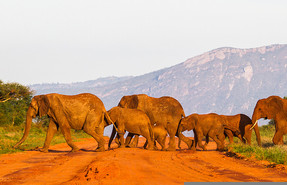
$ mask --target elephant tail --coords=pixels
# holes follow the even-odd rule
[[[154,133],[153,129],[151,125],[151,123],[150,121],[148,125],[149,129],[152,142],[153,140],[154,142]]]
[[[116,130],[114,126],[109,140],[108,147],[110,150],[110,146],[111,144],[113,139],[114,139],[116,132]]]
[[[107,112],[104,112],[104,116],[109,125],[112,124],[113,124],[114,127],[117,132],[120,133],[115,124],[111,119]]]

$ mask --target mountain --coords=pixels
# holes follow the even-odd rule
[[[205,113],[214,112],[220,114],[233,114],[244,113],[251,116],[257,100],[272,95],[277,95],[282,97],[287,96],[287,45],[272,45],[257,48],[245,49],[240,49],[227,47],[223,48],[219,48],[189,59],[184,62],[174,66],[143,75],[134,77],[111,77],[88,81],[69,84],[38,84],[29,86],[38,94],[55,93],[70,94],[76,94],[86,92],[92,93],[101,98],[105,105],[107,110],[117,105],[122,96],[127,95],[144,93],[154,97],[171,96],[177,99],[183,105],[186,115],[193,113]]]

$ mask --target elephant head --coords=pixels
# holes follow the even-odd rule
[[[138,97],[137,95],[131,95],[129,96],[123,96],[120,101],[118,105],[120,107],[124,108],[137,109],[138,107],[139,102]]]
[[[192,115],[191,115],[187,117],[182,118],[179,124],[179,130],[177,131],[183,132],[181,131],[191,130],[195,128],[195,125],[197,121],[197,116],[198,115],[194,114]]]
[[[37,116],[41,117],[48,114],[50,108],[50,104],[48,99],[46,95],[39,95],[34,97],[33,97],[29,107],[28,108],[26,116],[26,122],[24,134],[22,138],[14,147],[15,148],[17,147],[25,141],[28,135],[31,128],[32,119],[36,117]]]
[[[258,120],[262,118],[267,119],[274,119],[276,127],[277,130],[278,126],[278,120],[279,120],[287,116],[285,112],[284,114],[284,104],[283,99],[277,96],[271,96],[265,99],[260,99],[257,103],[254,109],[252,118],[252,122],[253,126],[252,125],[251,130],[254,126],[254,128],[258,127]]]
[[[260,99],[257,103],[255,107],[253,112],[252,119],[253,126],[257,124],[258,120],[262,118],[267,119],[275,119],[277,114],[282,114],[283,110],[283,103],[281,98],[277,96],[271,96],[265,99]]]
[[[177,134],[179,138],[178,143],[178,148],[180,148],[181,142],[181,140],[186,141],[184,142],[188,145],[188,149],[189,147],[190,149],[193,144],[193,140],[192,142],[181,133],[187,130],[192,130],[194,129],[196,124],[198,120],[198,115],[196,114],[192,114],[192,115],[185,117],[181,119],[178,127]]]

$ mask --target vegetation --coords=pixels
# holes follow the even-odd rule
[[[17,83],[3,83],[0,79],[0,126],[4,126],[11,125],[11,126],[24,124],[23,123],[25,122],[26,112],[32,97],[33,92],[27,87],[19,84]]]
[[[282,146],[274,145],[272,141],[275,131],[275,125],[273,125],[271,120],[271,124],[265,125],[258,128],[260,128],[260,132],[262,143],[262,147],[258,147],[256,140],[254,139],[251,146],[242,144],[239,139],[236,139],[234,144],[230,145],[229,148],[232,152],[239,153],[239,154],[248,158],[255,158],[259,160],[264,160],[277,164],[287,164],[287,140],[285,136],[284,141],[285,145]],[[255,134],[253,132],[253,138],[255,138]]]
[[[20,126],[10,126],[0,127],[0,154],[11,153],[13,153],[25,150],[33,150],[39,147],[43,147],[43,146],[46,136],[47,127],[42,125],[38,123],[33,123],[33,124],[27,139],[26,140],[23,144],[19,146],[19,149],[16,149],[12,148],[21,138],[23,135],[24,129],[24,125]],[[90,137],[90,136],[82,131],[76,131],[72,130],[72,137],[73,141],[79,141],[79,138],[86,138]],[[59,130],[55,135],[51,143],[51,145],[53,145],[66,142],[63,136]]]

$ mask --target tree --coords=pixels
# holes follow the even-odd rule
[[[32,95],[33,93],[29,88],[18,83],[4,83],[0,79],[0,125],[19,125],[25,122],[25,115],[28,107],[31,101]]]

